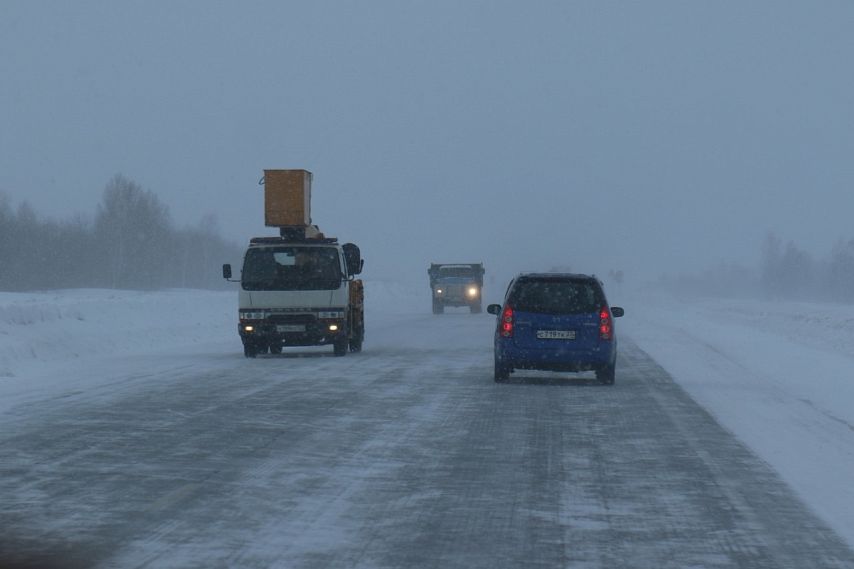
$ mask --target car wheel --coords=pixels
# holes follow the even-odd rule
[[[508,380],[511,370],[511,368],[507,366],[496,356],[495,358],[494,371],[494,382],[499,383]]]
[[[615,365],[612,364],[603,368],[598,369],[596,372],[597,379],[602,383],[608,385],[613,385],[615,382]]]

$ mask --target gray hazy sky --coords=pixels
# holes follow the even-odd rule
[[[264,233],[261,188],[256,184],[264,168],[307,168],[315,173],[313,217],[324,231],[360,244],[374,276],[403,274],[425,279],[428,261],[484,260],[495,275],[566,264],[583,273],[621,268],[630,276],[701,269],[723,260],[755,262],[763,235],[770,230],[820,256],[839,238],[854,238],[854,72],[854,3],[849,1],[611,2],[342,2],[37,2],[5,0],[0,7],[0,190],[18,204],[26,198],[38,212],[57,218],[94,211],[109,177],[119,172],[161,196],[178,224],[196,224],[205,213],[217,214],[224,235],[239,241]]]

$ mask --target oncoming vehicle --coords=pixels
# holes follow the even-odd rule
[[[515,369],[527,369],[576,372],[593,370],[602,383],[611,384],[615,383],[615,367],[617,352],[617,339],[613,318],[624,316],[623,308],[609,306],[600,282],[595,276],[563,273],[531,273],[520,275],[513,279],[508,287],[503,305],[491,304],[487,309],[489,313],[499,316],[495,333],[494,348],[494,376],[496,383],[506,380]]]
[[[358,248],[351,244],[339,245],[335,239],[307,239],[301,242],[274,237],[252,239],[244,257],[239,296],[239,333],[244,346],[244,353],[248,358],[269,351],[277,355],[286,346],[333,345],[335,355],[342,356],[348,351],[361,351],[364,334],[363,295],[361,282],[353,277],[361,271],[362,263]],[[227,279],[232,274],[227,266]]]
[[[312,175],[307,169],[266,169],[261,182],[264,186],[265,226],[279,228],[279,237],[253,237],[243,259],[238,300],[238,330],[246,357],[253,358],[268,351],[279,355],[284,347],[297,346],[332,345],[334,356],[344,356],[348,351],[361,352],[365,334],[363,282],[355,277],[361,273],[364,264],[359,247],[352,243],[339,244],[337,238],[325,236],[311,221],[310,206]],[[232,281],[231,264],[224,264],[223,278]]]
[[[480,313],[482,309],[482,295],[484,268],[482,263],[462,264],[449,264],[431,263],[428,271],[432,296],[432,308],[434,314],[443,314],[445,306],[468,306],[471,313]]]

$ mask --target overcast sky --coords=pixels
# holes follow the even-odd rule
[[[854,238],[854,32],[854,1],[610,2],[406,2],[37,2],[4,0],[0,17],[0,190],[16,204],[27,199],[38,212],[57,218],[93,213],[109,178],[119,172],[158,194],[180,225],[197,223],[205,213],[216,213],[225,236],[241,241],[264,233],[260,178],[264,168],[307,168],[314,173],[313,219],[325,232],[362,245],[369,276],[415,275],[425,281],[429,261],[484,261],[495,275],[567,264],[581,273],[623,269],[630,278],[705,268],[720,261],[755,262],[764,234],[770,230],[820,256],[839,238]]]

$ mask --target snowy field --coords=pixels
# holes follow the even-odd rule
[[[676,382],[769,465],[850,544],[854,547],[854,489],[850,483],[854,460],[854,307],[841,305],[634,296],[611,299],[626,308],[627,316],[619,321],[621,333],[630,337],[672,374]],[[101,372],[118,366],[133,367],[136,355],[159,354],[166,356],[205,348],[238,354],[240,347],[235,328],[236,292],[182,291],[144,292],[96,290],[80,290],[22,294],[0,293],[0,413],[20,404],[98,387],[113,375]],[[427,313],[424,290],[386,282],[367,282],[367,351],[381,351],[383,346],[403,341],[391,332],[414,311]],[[92,369],[88,382],[67,384],[64,369]],[[138,373],[157,373],[157,369],[140,369]]]

